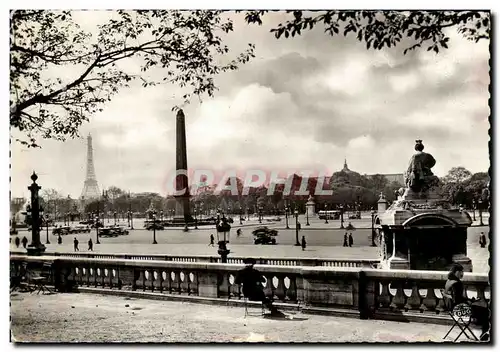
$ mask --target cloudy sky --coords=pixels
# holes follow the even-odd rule
[[[195,102],[185,108],[189,168],[209,168],[217,170],[258,168],[281,171],[308,169],[321,170],[331,173],[341,169],[346,156],[350,169],[365,174],[403,172],[412,153],[415,139],[422,139],[426,148],[438,160],[433,172],[442,177],[453,166],[463,166],[473,172],[486,171],[489,166],[488,141],[489,55],[488,42],[472,43],[452,31],[449,50],[437,54],[421,51],[404,55],[401,48],[370,51],[353,37],[329,37],[319,28],[292,39],[276,39],[268,30],[285,17],[281,14],[274,14],[267,17],[263,26],[245,24],[241,15],[233,16],[235,31],[224,39],[234,55],[246,48],[248,42],[256,44],[256,58],[238,70],[220,76],[215,80],[220,89],[214,98],[205,97],[202,104]],[[101,188],[114,185],[133,192],[150,191],[164,193],[164,180],[175,167],[175,114],[171,112],[179,92],[175,86],[144,88],[134,86],[122,92],[87,124],[80,129],[83,138],[90,132],[93,137],[96,175]],[[86,152],[86,138],[64,142],[43,141],[41,149],[34,150],[12,143],[11,175],[13,196],[28,196],[29,177],[34,169],[39,175],[42,187],[55,189],[75,197],[80,196],[85,176]],[[85,28],[90,30],[106,17],[106,13],[75,14]]]

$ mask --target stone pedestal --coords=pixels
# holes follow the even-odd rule
[[[472,271],[471,261],[467,256],[467,229],[471,224],[470,216],[466,213],[451,207],[447,202],[440,200],[407,199],[403,197],[379,216],[386,256],[382,260],[386,261],[385,267],[392,269],[425,270],[434,270],[445,271],[449,269],[453,263],[459,263],[463,265],[466,271]]]
[[[388,203],[383,193],[382,194],[381,192],[380,197],[377,203],[377,212],[380,214],[384,213],[387,209]]]
[[[306,204],[306,217],[307,215],[310,219],[311,218],[316,216],[315,209],[315,204],[314,200],[312,196],[309,196],[308,202]]]

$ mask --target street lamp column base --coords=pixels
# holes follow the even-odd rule
[[[41,243],[37,245],[31,245],[27,246],[26,251],[27,249],[27,254],[31,256],[37,256],[41,255],[45,252],[46,248],[46,247]]]

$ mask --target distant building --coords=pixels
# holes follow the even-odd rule
[[[396,182],[398,183],[402,186],[404,186],[404,174],[402,173],[395,173],[391,174],[379,174],[385,177],[388,181],[389,183]],[[347,160],[345,158],[343,169],[340,171],[347,173],[353,173],[353,171],[349,169],[347,164]],[[366,175],[367,177],[371,177],[375,175]]]
[[[398,174],[381,174],[386,177],[389,182],[389,183],[394,182],[396,182],[402,185],[403,187],[404,183],[404,174],[402,173]]]

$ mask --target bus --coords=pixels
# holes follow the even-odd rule
[[[334,220],[338,220],[340,217],[340,211],[336,210],[320,210],[318,213],[318,217],[323,220],[325,219]]]

